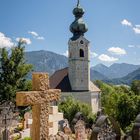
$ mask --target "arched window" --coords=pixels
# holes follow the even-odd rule
[[[84,53],[83,49],[80,49],[80,57],[84,57]]]

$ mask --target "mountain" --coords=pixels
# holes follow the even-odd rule
[[[56,71],[56,70],[61,69],[68,66],[67,57],[66,57],[62,55],[57,54],[52,52],[46,51],[40,50],[42,51],[38,51],[26,52],[25,55],[26,62],[33,65],[33,67],[34,71],[41,72],[48,72],[50,75]]]
[[[52,52],[46,51],[40,50],[42,51],[38,51],[26,52],[25,55],[26,62],[33,65],[33,70],[39,72],[47,72],[51,75],[52,74],[57,70],[64,68],[68,66],[68,61],[67,57]],[[96,71],[91,69],[91,80],[101,80],[108,79],[108,78],[99,72]],[[29,79],[31,79],[31,72],[28,76]]]
[[[113,77],[114,74],[110,71],[109,67],[106,66],[102,64],[97,64],[97,65],[91,68],[91,69],[96,71],[100,73],[109,78],[109,79]]]
[[[113,64],[109,67],[106,66],[102,64],[99,64],[91,68],[99,72],[100,74],[101,72],[104,76],[108,77],[108,79],[120,78],[123,77],[136,70],[139,68],[140,68],[140,65],[136,65],[124,63],[118,64],[120,63],[115,63]]]
[[[91,68],[90,72],[91,80],[102,80],[109,83],[120,84],[124,83],[125,84],[130,84],[131,82],[132,81],[136,79],[140,79],[140,67],[139,65],[125,64],[127,63],[118,64],[116,63],[108,67],[102,64],[99,64]],[[38,51],[26,52],[25,55],[26,62],[33,65],[33,67],[34,71],[41,72],[47,72],[51,75],[52,74],[57,70],[64,68],[68,66],[68,58],[62,55],[54,53],[49,51],[45,51],[41,50],[42,51]],[[31,78],[31,72],[28,76],[28,78]],[[118,78],[121,77],[123,78]]]
[[[110,69],[112,73],[114,73],[113,79],[114,78],[119,78],[123,77],[136,70],[139,68],[140,68],[140,65],[136,65],[124,63],[118,64],[119,63],[115,63],[113,64],[108,68]]]
[[[132,81],[136,80],[140,80],[140,68],[138,68],[138,69],[134,71],[131,73],[130,73],[126,76],[122,78],[112,79],[111,81],[107,80],[109,81],[105,81],[110,83],[117,84],[126,84],[130,85],[132,82]]]
[[[96,71],[92,69],[90,71],[90,75],[91,81],[96,80],[109,80],[107,77],[97,71]]]

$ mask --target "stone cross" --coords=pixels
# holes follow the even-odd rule
[[[54,101],[58,101],[60,97],[60,93],[61,91],[57,89],[49,89],[49,77],[47,73],[33,73],[32,76],[32,87],[33,91],[24,92],[26,91],[21,92],[17,92],[16,96],[16,100],[17,106],[32,106],[32,110],[33,122],[31,132],[31,136],[32,140],[48,140],[49,134],[49,107],[50,102]]]

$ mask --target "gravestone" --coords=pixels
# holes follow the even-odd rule
[[[101,115],[97,120],[95,124],[94,123],[92,130],[93,128],[90,140],[120,140],[121,138],[121,133],[120,128],[116,122],[110,117],[103,115]]]
[[[85,122],[86,121],[86,117],[84,116],[82,112],[77,112],[74,117],[71,123],[72,132],[76,131],[74,129],[74,127],[79,120],[81,120]]]
[[[75,131],[76,140],[86,140],[87,138],[85,126],[85,122],[81,120],[79,120],[74,127]]]
[[[63,113],[58,112],[58,106],[52,106],[50,107],[49,118],[49,135],[56,135],[58,131],[58,125],[59,121],[63,120]]]
[[[133,128],[132,133],[132,139],[135,140],[140,140],[140,113],[136,118]]]
[[[32,122],[32,116],[31,112],[26,112],[24,115],[24,129],[26,129],[31,128]]]
[[[49,112],[50,102],[57,101],[59,100],[61,91],[57,89],[49,89],[49,77],[47,73],[33,73],[32,76],[32,87],[34,91],[30,91],[26,92],[25,91],[21,92],[17,92],[16,97],[16,102],[17,106],[32,106],[32,112],[33,122],[31,132],[31,136],[32,140],[48,140],[49,136]]]

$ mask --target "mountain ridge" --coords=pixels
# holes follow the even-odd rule
[[[25,56],[26,62],[33,65],[34,67],[34,71],[41,72],[47,72],[51,75],[57,70],[64,69],[62,68],[68,67],[68,59],[66,56],[49,51],[41,50],[39,51],[37,51],[25,52]],[[129,78],[130,80],[132,75],[134,80],[137,76],[133,76],[131,73],[135,71],[138,73],[136,70],[138,69],[136,68],[140,68],[140,65],[136,65],[124,63],[115,63],[108,67],[103,64],[97,64],[96,66],[92,67],[91,68],[90,72],[91,80],[102,80],[106,82],[115,83],[125,83],[125,81],[126,81],[124,77],[130,74]],[[31,78],[31,72],[28,77],[30,80]],[[120,79],[120,72],[122,77]],[[118,75],[119,72],[119,77]]]

